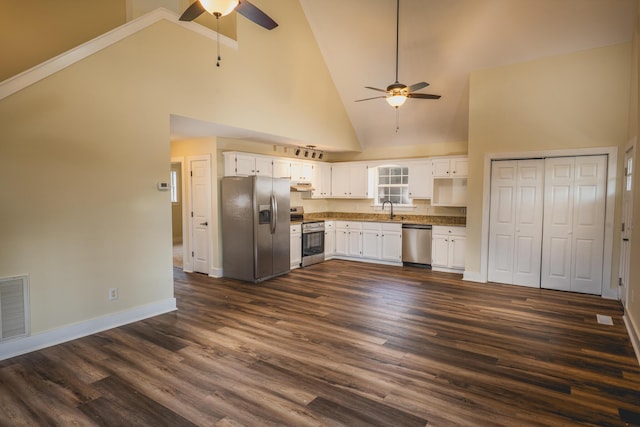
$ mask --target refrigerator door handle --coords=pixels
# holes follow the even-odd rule
[[[271,194],[271,234],[275,234],[277,222],[276,223],[277,216],[278,218],[277,212],[278,208],[277,204],[277,200],[273,194]]]

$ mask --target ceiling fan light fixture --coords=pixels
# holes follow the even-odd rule
[[[239,0],[199,0],[202,5],[208,13],[218,17],[225,16],[232,12],[239,4]]]
[[[407,98],[407,96],[403,94],[399,93],[395,93],[390,95],[386,97],[386,101],[387,101],[389,105],[395,108],[398,108],[403,105]]]

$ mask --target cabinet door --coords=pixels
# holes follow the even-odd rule
[[[302,240],[300,231],[296,232],[296,226],[299,231],[301,226],[297,225],[295,226],[291,226],[290,243],[290,258],[291,268],[295,268],[300,266],[302,253]]]
[[[431,199],[433,194],[433,182],[432,165],[431,161],[421,161],[409,165],[409,180],[408,185],[409,197],[413,199]]]
[[[267,157],[255,157],[255,175],[272,177],[273,169],[272,159]]]
[[[349,169],[349,197],[356,198],[367,198],[368,194],[368,165],[355,164],[357,165],[351,165]]]
[[[313,166],[311,163],[298,161],[293,161],[295,162],[291,162],[291,182],[311,182],[313,174]]]
[[[349,169],[348,165],[333,165],[331,169],[331,196],[339,198],[345,198],[349,196]]]
[[[336,252],[336,229],[325,229],[325,243],[324,241],[325,248],[325,259],[332,257]]]
[[[381,255],[381,259],[391,261],[402,261],[402,232],[383,231],[381,242],[382,242]]]
[[[466,238],[462,236],[449,236],[448,261],[448,266],[452,268],[464,270],[465,266],[465,262]]]
[[[312,181],[312,186],[314,189],[312,196],[312,198],[326,198],[330,196],[331,186],[331,170],[329,165],[325,164],[314,164],[313,167]]]
[[[274,158],[273,161],[273,178],[290,178],[291,176],[290,160],[286,159]]]
[[[432,161],[433,173],[433,177],[449,177],[450,175],[449,171],[450,167],[450,163],[449,159],[433,159]]]
[[[450,160],[450,173],[452,177],[467,177],[468,173],[468,158],[454,158]]]
[[[344,256],[348,255],[348,242],[349,242],[348,238],[349,230],[342,228],[340,229],[336,229],[335,234],[335,254]]]
[[[447,235],[443,235],[433,234],[432,239],[432,266],[448,267],[448,263],[449,249],[449,238]]]
[[[347,255],[353,257],[362,257],[362,232],[358,230],[350,230],[348,233],[348,242]]]
[[[381,258],[381,236],[380,231],[372,230],[362,230],[362,256],[366,258],[379,259]]]
[[[237,154],[235,160],[235,174],[239,176],[248,176],[255,175],[255,156],[248,155],[242,154]]]
[[[311,182],[313,177],[313,165],[312,163],[308,163],[304,162],[306,163],[302,163],[301,174],[301,178],[303,182]]]

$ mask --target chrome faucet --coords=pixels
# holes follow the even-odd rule
[[[393,203],[391,200],[387,200],[383,202],[382,207],[382,209],[383,211],[386,204],[387,203],[391,204],[390,205],[390,219],[392,219],[394,218],[393,207]]]

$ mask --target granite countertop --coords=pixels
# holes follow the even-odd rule
[[[326,212],[320,213],[304,213],[305,220],[330,220],[353,221],[382,222],[408,224],[432,225],[455,226],[466,227],[466,217],[442,216],[414,215],[396,214],[393,219],[389,219],[389,214],[357,213]]]

